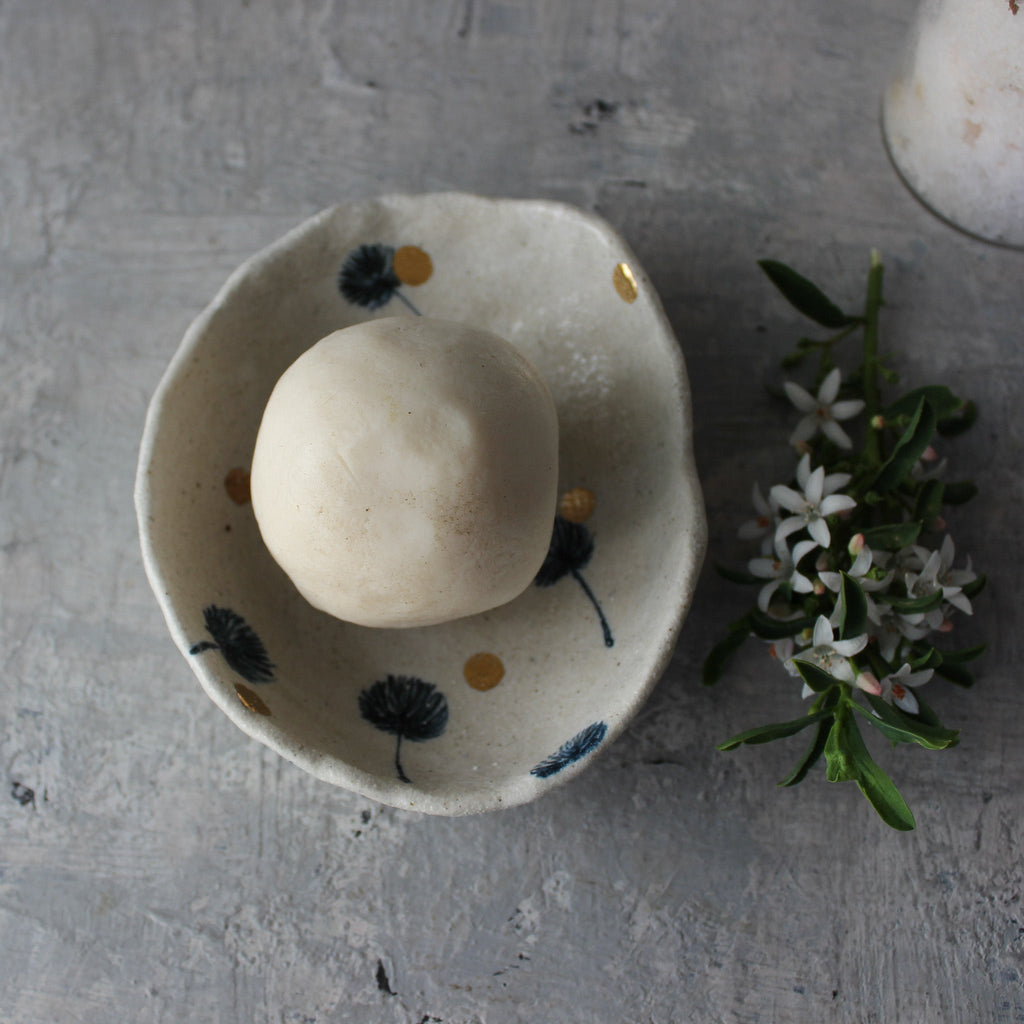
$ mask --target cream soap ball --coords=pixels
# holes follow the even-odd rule
[[[270,552],[309,603],[343,620],[374,627],[424,626],[478,613],[511,601],[531,584],[548,551],[557,500],[558,426],[553,399],[540,373],[517,349],[495,334],[462,324],[423,317],[394,317],[369,321],[334,332],[305,352],[280,378],[268,402],[257,437],[251,472],[252,502],[259,529]]]

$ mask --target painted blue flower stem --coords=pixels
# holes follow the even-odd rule
[[[400,755],[403,736],[400,732],[397,737],[395,752],[395,766],[399,780],[410,785],[411,781],[406,774],[401,763]]]
[[[422,316],[422,314],[409,298],[400,290],[395,290],[394,295],[404,303],[411,311],[415,316]]]
[[[578,583],[592,604],[598,615],[603,634],[605,646],[610,647],[614,646],[614,639],[609,626],[602,609],[596,597],[583,576],[577,569],[571,569],[571,574]]]

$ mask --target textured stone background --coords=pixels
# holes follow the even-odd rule
[[[1018,678],[1024,255],[968,240],[932,218],[904,191],[883,154],[877,104],[912,10],[911,0],[729,0],[350,2],[330,0],[0,0],[0,972],[0,1020],[21,1024],[207,1021],[492,1024],[546,1021],[729,1022],[1024,1021],[1021,776],[1024,736]],[[992,642],[974,694],[935,684],[928,698],[964,736],[956,750],[879,752],[918,815],[917,833],[889,833],[853,789],[815,778],[792,792],[774,788],[797,752],[789,744],[719,755],[712,742],[756,722],[791,717],[799,698],[752,644],[719,688],[699,685],[700,660],[745,596],[706,572],[670,670],[629,732],[583,776],[533,805],[485,817],[445,821],[396,812],[316,782],[247,739],[206,699],[169,639],[141,569],[131,497],[136,453],[148,399],[185,328],[241,259],[326,204],[380,192],[450,189],[556,198],[599,211],[629,240],[660,290],[689,362],[714,558],[735,559],[753,471],[767,485],[788,461],[782,442],[790,421],[761,387],[799,326],[759,276],[754,259],[773,255],[811,271],[847,303],[858,302],[871,245],[888,260],[886,331],[908,382],[946,380],[980,401],[980,426],[949,453],[984,493],[950,520],[958,543],[991,578],[968,634]]]

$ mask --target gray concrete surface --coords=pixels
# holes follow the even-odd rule
[[[695,2],[589,0],[344,3],[339,0],[0,0],[0,1020],[14,1024],[211,1021],[413,1024],[821,1022],[1011,1022],[1024,1020],[1021,781],[1024,741],[1018,659],[1024,302],[1024,254],[975,243],[932,218],[900,185],[879,141],[878,99],[913,9],[909,0]],[[689,362],[714,558],[736,559],[752,476],[773,483],[789,421],[762,388],[799,325],[757,273],[755,259],[775,256],[812,272],[845,302],[859,301],[870,246],[881,248],[888,267],[884,332],[908,382],[950,382],[979,401],[981,422],[949,455],[983,492],[951,520],[957,541],[991,580],[968,633],[991,641],[974,693],[934,683],[928,697],[964,742],[945,754],[906,749],[879,754],[918,814],[916,833],[889,833],[855,791],[814,778],[793,791],[774,788],[795,755],[787,744],[720,755],[712,743],[746,726],[791,716],[799,699],[752,645],[715,690],[699,684],[701,658],[746,596],[706,571],[669,671],[632,727],[586,774],[533,805],[495,815],[446,821],[393,811],[316,782],[241,735],[205,697],[169,639],[141,569],[131,497],[136,454],[147,401],[187,325],[240,260],[322,206],[379,192],[441,189],[556,198],[599,211],[629,240],[660,290]]]

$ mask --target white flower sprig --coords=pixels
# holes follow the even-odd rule
[[[801,719],[749,730],[719,745],[721,750],[781,738],[809,728],[815,732],[811,747],[782,785],[798,783],[823,756],[829,781],[854,781],[890,827],[912,829],[915,819],[893,783],[869,755],[857,723],[869,723],[895,743],[912,742],[933,750],[955,745],[958,732],[945,728],[916,691],[936,675],[964,686],[974,682],[966,664],[983,652],[983,646],[940,650],[933,641],[954,631],[956,616],[973,614],[972,600],[984,584],[970,563],[956,567],[956,549],[940,511],[943,505],[963,503],[977,491],[970,482],[945,482],[946,459],[939,460],[934,439],[959,432],[971,424],[975,409],[941,385],[918,388],[882,405],[881,377],[893,382],[896,374],[882,369],[878,355],[878,321],[882,298],[882,264],[873,252],[863,315],[844,314],[817,286],[782,264],[763,260],[761,267],[794,308],[836,333],[822,341],[802,340],[782,364],[793,367],[817,350],[817,379],[813,390],[788,380],[783,390],[802,416],[788,440],[798,454],[792,480],[753,490],[755,517],[740,528],[740,538],[760,542],[760,555],[749,560],[746,574],[721,571],[729,578],[760,585],[754,607],[733,625],[705,661],[704,681],[716,682],[728,658],[752,635],[764,639],[789,678],[802,680],[804,698],[814,698]],[[863,335],[862,360],[847,384],[833,357],[837,345],[857,330]],[[864,419],[859,447],[840,424]]]

